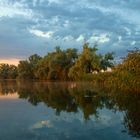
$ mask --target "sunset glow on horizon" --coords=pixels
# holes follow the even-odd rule
[[[4,64],[15,65],[17,66],[19,63],[20,59],[0,59],[0,64]]]
[[[16,93],[12,94],[4,95],[0,93],[0,100],[3,99],[18,99],[19,95]]]

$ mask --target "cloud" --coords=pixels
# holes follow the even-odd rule
[[[54,3],[59,4],[60,2],[60,0],[48,0],[49,5]]]
[[[83,42],[85,39],[83,35],[81,35],[75,40],[78,42]]]
[[[136,44],[136,41],[132,41],[131,44],[132,46]]]
[[[139,10],[140,0],[130,0],[128,1],[124,0],[120,1],[112,0],[107,0],[104,2],[101,0],[96,1],[94,0],[82,0],[78,1],[72,0],[19,0],[0,0],[0,58],[19,58],[26,57],[33,53],[38,53],[43,55],[49,51],[52,51],[56,45],[62,46],[62,48],[75,47],[81,49],[85,39],[92,44],[97,42],[102,52],[111,51],[117,52],[117,55],[124,55],[126,50],[131,49],[129,48],[139,47],[140,33],[140,15],[139,17],[140,9]]]
[[[73,41],[74,40],[73,36],[69,35],[67,37],[66,35],[63,39],[63,41]]]
[[[88,40],[88,42],[93,43],[95,43],[102,44],[110,41],[110,39],[108,35],[106,34],[101,34],[99,35],[92,35]]]
[[[131,35],[131,30],[129,28],[125,27],[124,28],[126,31],[127,35]]]
[[[121,42],[122,40],[122,36],[118,36],[118,41]]]
[[[32,10],[27,8],[26,6],[19,2],[11,3],[6,0],[4,1],[2,0],[0,3],[0,12],[1,10],[0,15],[0,17],[9,17],[11,18],[17,16],[23,16],[28,18],[32,18],[33,17],[33,13]]]
[[[54,32],[52,31],[45,32],[38,30],[34,29],[30,29],[29,32],[39,37],[47,38],[51,38],[53,36]]]
[[[120,5],[115,6],[117,5],[113,5],[113,1],[111,6],[107,5],[105,6],[104,4],[104,6],[100,4],[96,3],[97,4],[86,3],[86,5],[85,6],[92,9],[97,9],[102,12],[108,14],[116,15],[116,16],[121,18],[122,20],[126,20],[126,21],[131,23],[139,27],[140,27],[140,22],[139,13],[139,9],[138,11],[133,9],[131,9],[127,7],[122,7],[125,5],[118,4]],[[139,5],[140,3],[140,2],[138,3]],[[129,2],[128,3],[129,5]]]

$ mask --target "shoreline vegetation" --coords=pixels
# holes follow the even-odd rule
[[[0,64],[0,79],[3,80],[13,79],[18,80],[28,80],[51,81],[89,81],[99,86],[103,86],[107,88],[117,88],[121,90],[131,91],[136,93],[140,93],[140,50],[137,48],[128,52],[127,56],[123,58],[123,60],[121,63],[117,64],[114,63],[114,53],[110,52],[102,55],[97,53],[98,50],[95,44],[94,47],[90,47],[88,43],[84,43],[82,52],[78,52],[77,49],[71,48],[64,50],[63,51],[60,47],[56,47],[55,51],[49,53],[43,57],[36,54],[32,55],[26,60],[19,61],[18,66],[6,64]]]

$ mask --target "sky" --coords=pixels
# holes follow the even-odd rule
[[[53,51],[56,46],[60,46],[63,50],[64,49],[72,47],[81,50],[82,46],[85,41],[90,43],[91,47],[98,43],[99,54],[114,51],[117,59],[125,55],[127,51],[136,47],[140,49],[140,0],[74,0],[0,0],[0,63],[3,62],[13,63],[17,64],[18,60],[27,58],[31,55],[36,53],[40,55],[44,55],[49,52]]]

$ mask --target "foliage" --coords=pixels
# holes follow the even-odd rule
[[[108,70],[107,69],[109,66],[110,68],[114,66],[113,62],[112,61],[114,58],[114,53],[112,52],[110,53],[108,53],[104,55],[101,57],[100,68],[104,70]]]
[[[112,60],[114,59],[113,54],[114,53],[108,53],[104,55],[98,54],[97,53],[97,49],[98,51],[96,44],[93,48],[89,47],[89,44],[87,43],[86,42],[83,46],[83,50],[81,54],[79,56],[74,66],[70,68],[69,74],[69,78],[70,77],[75,80],[79,80],[83,79],[83,75],[86,79],[86,74],[88,78],[89,73],[91,73],[95,71],[99,72],[102,69],[106,70],[109,67],[113,67],[113,66]]]
[[[18,69],[18,78],[21,79],[35,79],[36,78],[35,75],[35,70],[36,72],[38,62],[42,59],[41,58],[39,55],[35,54],[33,55],[31,55],[28,60],[23,60],[19,62]]]
[[[53,52],[52,53],[48,53],[38,64],[37,68],[36,75],[39,79],[54,80],[67,80],[68,78],[68,72],[70,67],[74,65],[75,61],[75,60],[78,56],[77,55],[77,51],[76,49],[72,49],[62,50],[58,47],[55,48],[57,49]]]
[[[131,84],[131,89],[134,91],[139,92],[140,90],[140,85],[139,87],[140,83],[140,50],[136,49],[135,50],[129,51],[127,56],[124,59],[122,63],[122,64],[117,65],[115,70],[114,72],[116,73],[116,77],[119,85],[120,83],[122,89],[124,87],[129,87]]]
[[[93,83],[100,85],[101,84],[108,88],[118,88],[119,90],[135,92],[136,93],[140,93],[140,60],[140,50],[136,49],[135,50],[129,51],[128,54],[123,60],[121,64],[116,65],[113,71],[114,72],[105,73],[101,73],[93,75],[92,80],[93,78]]]
[[[15,79],[17,76],[17,67],[13,65],[4,64],[0,64],[0,79]]]
[[[97,53],[97,49],[98,50],[96,45],[93,47],[89,47],[89,46],[88,42],[83,45],[83,49],[81,53],[77,53],[77,49],[72,49],[72,48],[64,50],[63,51],[60,47],[56,47],[55,51],[49,53],[43,57],[40,57],[40,56],[36,54],[32,55],[26,60],[24,60],[20,61],[18,67],[14,66],[15,65],[1,64],[0,67],[0,78],[3,79],[28,79],[51,80],[78,80],[91,81],[95,84],[100,84],[104,85],[109,88],[110,87],[118,87],[118,89],[122,89],[131,90],[138,92],[140,91],[140,51],[139,49],[135,49],[131,51],[129,51],[127,56],[123,59],[122,63],[115,65],[116,66],[113,65],[114,53],[107,53],[103,55]],[[101,70],[107,70],[108,66],[114,70],[111,72],[105,72],[101,73]],[[93,73],[96,72],[96,74]],[[131,84],[131,89],[130,87]]]
[[[29,82],[27,81],[26,83],[22,81],[6,81],[2,80],[0,83],[0,92],[2,95],[13,94],[15,93],[18,94],[19,98],[29,100],[27,101],[36,106],[40,103],[42,103],[48,107],[53,109],[56,113],[56,115],[61,115],[61,113],[67,112],[71,112],[78,113],[80,110],[80,114],[82,114],[84,120],[94,120],[92,119],[100,120],[101,112],[99,112],[103,109],[106,109],[111,111],[115,113],[116,111],[120,113],[122,112],[121,119],[122,125],[124,125],[122,132],[124,131],[130,135],[134,137],[140,138],[140,108],[139,110],[140,102],[140,94],[137,94],[132,91],[132,92],[118,90],[118,87],[107,89],[102,86],[98,84],[97,86],[94,84],[90,82],[33,82]],[[107,78],[108,74],[104,73],[100,73],[103,79],[103,76]]]

